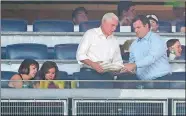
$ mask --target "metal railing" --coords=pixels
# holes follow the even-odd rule
[[[183,98],[182,100],[173,100],[172,105],[172,115],[177,116],[185,116],[186,114],[186,102]]]
[[[67,100],[1,100],[1,115],[19,116],[21,115],[32,116],[36,116],[40,115],[44,116],[59,115],[59,116],[63,115],[67,115],[68,113],[68,111]]]
[[[166,100],[162,101],[158,100],[126,100],[124,99],[120,100],[114,99],[116,100],[84,100],[78,99],[80,100],[74,99],[73,102],[73,107],[72,112],[73,110],[73,115],[81,116],[82,115],[87,115],[85,116],[93,115],[97,116],[106,115],[144,115],[149,115],[147,116],[154,115],[159,115],[157,116],[164,115],[168,115],[167,106],[167,102]]]
[[[23,89],[27,88],[36,89],[50,89],[51,87],[50,87],[52,84],[52,89],[53,88],[58,89],[171,89],[169,90],[176,89],[180,89],[184,90],[185,88],[185,83],[186,81],[184,80],[116,80],[115,81],[113,77],[113,80],[80,80],[73,78],[70,80],[29,80],[1,80],[1,88],[10,88],[12,89],[17,87],[15,87],[10,85],[10,82],[12,82],[15,84],[19,82],[22,82],[22,87],[18,87],[18,88]],[[23,86],[24,84],[25,86],[25,87]],[[117,77],[115,78],[116,79]]]
[[[7,45],[19,43],[38,43],[47,45],[49,47],[54,47],[57,43],[58,45],[60,40],[60,44],[73,43],[80,43],[81,40],[84,33],[78,32],[1,32],[1,47],[6,47]],[[173,38],[178,39],[182,45],[185,45],[185,33],[159,33],[161,36],[165,41]],[[117,39],[119,44],[123,44],[126,40],[135,39],[136,39],[136,37],[135,33],[120,32],[113,34],[119,39]]]
[[[40,65],[40,66],[46,61],[53,61],[57,63],[58,67],[58,69],[61,71],[65,71],[69,73],[67,74],[73,74],[75,72],[79,72],[81,67],[76,60],[56,60],[44,59],[42,60],[37,60]],[[12,60],[8,59],[2,59],[1,62],[1,68],[2,66],[1,70],[4,71],[13,71],[17,72],[18,69],[20,65],[23,60],[23,59],[18,60],[10,59]],[[172,60],[174,61],[170,61],[170,64],[173,72],[185,72],[185,60]],[[124,63],[128,63],[128,61],[124,61]]]
[[[174,114],[179,115],[185,115],[185,90],[169,90],[165,89],[161,90],[154,90],[132,89],[134,90],[128,89],[62,89],[64,90],[56,89],[1,89],[1,114],[4,115],[21,116],[19,115],[37,116],[41,115],[45,116],[64,115],[84,115],[88,116],[93,115],[97,116],[102,115],[159,115],[170,115]],[[169,99],[173,99],[173,105],[169,107]]]

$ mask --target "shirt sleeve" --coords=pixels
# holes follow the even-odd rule
[[[136,61],[137,68],[138,67],[142,67],[150,65],[157,61],[158,59],[164,55],[166,55],[166,45],[163,41],[156,37],[152,38],[151,40],[149,54],[145,57],[143,57],[145,58],[139,61]]]
[[[114,54],[112,62],[114,63],[123,64],[123,61],[121,55],[120,48],[118,43],[116,43],[116,50]]]
[[[86,32],[85,33],[78,47],[76,55],[76,58],[79,63],[82,63],[79,61],[83,60],[88,59],[87,55],[86,55],[89,48],[91,44],[91,40],[93,39],[93,32],[91,32],[90,30]]]

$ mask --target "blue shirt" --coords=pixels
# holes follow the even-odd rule
[[[135,63],[137,67],[136,71],[136,75],[137,75],[139,79],[144,80],[150,80],[167,75],[167,74],[171,73],[171,69],[167,55],[167,49],[166,44],[160,36],[155,33],[151,32],[148,32],[145,37],[140,39],[140,38],[135,40],[132,44],[130,48],[130,53],[129,62],[131,63]]]

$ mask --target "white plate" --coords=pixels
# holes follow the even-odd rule
[[[108,64],[110,65],[104,66],[103,65],[103,69],[106,71],[118,71],[122,69],[124,67],[120,65]]]

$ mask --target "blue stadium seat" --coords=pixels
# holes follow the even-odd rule
[[[150,85],[146,85],[149,87],[146,89],[185,89],[185,78],[186,80],[185,76],[185,72],[173,72],[171,75],[167,76],[165,77],[167,78],[160,78],[156,80],[165,80],[163,81],[167,80],[167,82],[151,82],[147,83]],[[182,82],[175,82],[177,81],[184,81]],[[174,82],[169,82],[169,81],[173,81]]]
[[[170,22],[166,21],[159,21],[159,32],[164,33],[171,33],[172,31],[172,26]]]
[[[34,20],[33,27],[33,31],[36,32],[74,32],[74,26],[72,22],[71,21],[59,20],[36,20],[35,22]]]
[[[181,22],[177,22],[176,25],[176,32],[180,32],[181,27],[186,27],[185,21],[179,21]]]
[[[68,73],[64,71],[59,71],[57,75],[57,79],[55,80],[70,80],[68,77]]]
[[[100,27],[101,23],[101,21],[99,20],[93,20],[91,21],[83,22],[79,24],[79,32],[85,32],[90,29]],[[119,23],[115,31],[116,32],[120,32],[120,26]]]
[[[122,58],[122,60],[129,61],[129,52],[124,52],[123,47],[123,45],[119,45]]]
[[[181,47],[182,49],[182,53],[180,58],[178,59],[182,60],[185,60],[185,52],[186,48],[185,50],[186,46],[182,45]]]
[[[182,82],[170,82],[170,89],[185,89],[186,88],[185,85],[186,78],[185,75],[186,77],[185,72],[173,72],[171,76],[170,75],[170,80],[180,81],[184,81]]]
[[[70,76],[69,76],[67,72],[63,71],[59,71],[57,75],[57,80],[75,80]],[[65,83],[65,88],[71,88],[71,81],[64,81]]]
[[[122,54],[122,60],[129,61],[129,54],[131,53],[128,52],[126,52]]]
[[[48,59],[54,59],[55,57],[54,47],[48,47]]]
[[[17,72],[7,71],[1,71],[1,80],[10,80],[13,75],[16,74],[17,74]],[[1,81],[1,87],[4,88],[9,88],[8,85],[9,82],[7,81]]]
[[[6,32],[23,32],[27,31],[27,21],[19,19],[2,19],[1,22],[1,31]]]
[[[6,47],[1,47],[1,59],[6,59]]]
[[[91,81],[96,80],[113,80],[113,76],[108,73],[104,73],[99,75],[94,71],[90,69],[88,70],[82,70],[79,72],[77,72],[73,73],[73,78],[76,80],[87,80]],[[113,82],[97,82],[99,81],[93,82],[87,82],[83,81],[85,82],[79,82],[77,87],[80,88],[105,88],[103,89],[109,88],[113,88]]]
[[[17,44],[7,45],[6,50],[6,59],[24,59],[28,58],[35,59],[48,59],[47,46],[42,44],[27,43],[23,43],[21,44]]]
[[[114,84],[114,88],[123,89],[135,89],[139,86],[138,85],[142,84],[139,82],[117,82],[115,83]],[[117,74],[117,79],[115,80],[132,80],[130,81],[135,80],[133,81],[138,80],[140,80],[135,76],[137,75],[126,73],[122,73],[118,75]]]
[[[55,53],[55,57],[56,59],[67,60],[76,60],[76,53],[78,46],[78,44],[57,44],[59,45],[55,45],[54,49]]]

